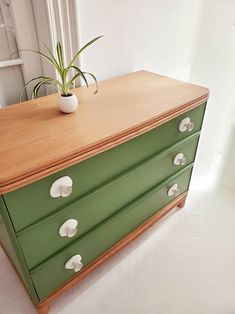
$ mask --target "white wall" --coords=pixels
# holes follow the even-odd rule
[[[114,0],[81,0],[77,2],[77,8],[80,24],[80,43],[84,44],[92,38],[98,35],[104,34],[104,38],[91,47],[82,55],[81,64],[83,69],[93,72],[100,79],[106,79],[140,69],[145,69],[167,75],[182,79],[187,79],[190,71],[194,46],[194,41],[200,14],[201,4],[201,0],[164,0],[149,0],[144,2],[139,0],[119,0],[118,2]]]
[[[235,1],[231,0],[204,0],[203,5],[203,12],[200,23],[200,28],[197,37],[197,43],[195,50],[190,78],[193,82],[208,86],[210,90],[210,98],[208,104],[203,131],[201,139],[200,152],[203,161],[213,168],[213,165],[217,167],[221,162],[227,163],[223,158],[227,155],[226,151],[231,149],[227,146],[235,142],[231,137],[234,137],[233,126],[235,122],[235,23]],[[231,168],[235,167],[235,163],[230,158],[229,167]]]
[[[235,0],[229,0],[164,0],[149,0],[144,2],[139,0],[122,0],[118,1],[112,0],[81,0],[76,3],[79,16],[80,43],[83,44],[97,35],[104,34],[104,38],[88,49],[83,55],[81,61],[81,67],[95,73],[100,80],[109,78],[139,69],[145,69],[203,85],[208,86],[210,90],[210,96],[198,154],[201,163],[213,170],[219,170],[225,174],[230,172],[224,171],[227,162],[231,167],[235,167],[230,158],[224,158],[230,154],[225,152],[230,143],[234,143],[232,130],[235,119],[235,19]],[[229,184],[229,179],[227,174],[225,181]]]

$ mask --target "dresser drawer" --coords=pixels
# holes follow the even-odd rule
[[[173,195],[168,197],[168,191],[173,185],[177,183],[181,193],[185,192],[187,190],[191,174],[192,166],[188,166],[186,169],[182,170],[177,174],[165,181],[160,185],[154,188],[114,215],[76,241],[71,245],[33,270],[31,272],[31,276],[40,300],[44,298],[55,289],[64,283],[75,274],[74,270],[65,269],[65,263],[73,256],[78,254],[82,257],[81,261],[84,267],[104,252],[153,215],[160,209],[173,200],[177,196]]]
[[[202,122],[205,108],[204,104],[146,133],[96,156],[36,182],[12,192],[5,194],[4,199],[16,231],[18,231],[53,212],[66,206],[72,203],[89,191],[97,187],[103,183],[151,156],[158,153],[201,129]],[[54,181],[63,176],[68,176],[73,180],[72,193],[67,197],[60,197],[54,198],[50,196],[50,188]],[[190,131],[179,131],[179,126],[182,120],[188,116],[194,123],[194,128]]]
[[[67,207],[56,214],[18,233],[17,236],[24,254],[27,264],[30,269],[40,263],[54,253],[76,239],[124,206],[181,169],[185,166],[193,162],[199,137],[199,132],[195,134],[157,155],[112,181],[108,184],[96,190],[71,206]],[[184,156],[184,165],[180,165],[177,161],[177,155]]]

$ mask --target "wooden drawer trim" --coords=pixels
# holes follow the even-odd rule
[[[118,133],[114,136],[108,137],[101,141],[97,141],[97,142],[82,149],[75,153],[71,153],[69,157],[61,157],[59,161],[48,162],[46,166],[38,168],[34,170],[27,172],[26,168],[24,174],[19,175],[15,178],[0,180],[0,194],[4,194],[12,191],[34,182],[45,177],[64,169],[77,163],[87,159],[107,150],[123,143],[157,127],[182,114],[206,102],[208,98],[209,94],[208,92],[200,97],[188,103],[182,105],[175,109],[165,113],[141,124],[126,130],[123,132]]]

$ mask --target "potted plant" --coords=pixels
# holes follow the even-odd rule
[[[80,77],[85,83],[88,88],[88,83],[86,75],[90,76],[94,81],[96,85],[96,89],[94,93],[95,95],[98,91],[98,86],[96,78],[92,73],[83,71],[75,65],[82,51],[92,44],[96,41],[103,36],[100,36],[93,39],[86,44],[78,51],[75,54],[68,64],[69,65],[65,65],[64,61],[63,50],[61,43],[57,41],[56,50],[56,54],[54,55],[47,46],[45,46],[49,54],[45,54],[39,51],[26,49],[20,51],[30,51],[37,54],[42,58],[48,61],[55,69],[58,75],[58,79],[46,76],[39,76],[32,79],[25,84],[20,96],[20,100],[21,100],[23,92],[27,85],[33,82],[37,82],[36,83],[33,88],[32,93],[32,97],[33,99],[37,97],[39,89],[44,85],[54,85],[57,89],[59,94],[57,102],[59,110],[65,113],[69,113],[73,112],[77,109],[78,105],[78,100],[76,95],[72,93],[71,89],[74,87],[75,80]]]

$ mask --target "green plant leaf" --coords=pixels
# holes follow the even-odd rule
[[[80,75],[81,77],[80,73],[77,73],[72,79],[67,82],[67,85],[66,83],[68,90],[72,85],[73,87],[73,83]],[[87,83],[87,80],[86,81]],[[87,86],[88,88],[88,85]]]
[[[83,72],[83,74],[88,75],[92,77],[94,81],[96,86],[96,91],[95,89],[94,94],[98,93],[98,83],[96,78],[92,73],[88,72]]]
[[[37,96],[39,90],[42,85],[58,85],[52,81],[54,80],[49,79],[51,80],[43,80],[37,83],[34,87],[32,93],[32,99],[35,99]]]
[[[63,54],[62,47],[60,42],[57,42],[56,48],[57,52],[58,62],[62,71],[64,70],[64,63]]]
[[[78,73],[76,74],[68,81],[67,82],[65,86],[65,90],[64,94],[66,95],[68,91],[71,87],[72,85],[73,87],[73,82],[80,76],[81,76],[85,83],[88,88],[88,82],[85,76],[81,70],[77,67],[72,65],[73,66],[70,66],[65,69],[67,72],[71,69],[73,69]]]
[[[76,61],[78,57],[81,53],[84,50],[89,46],[99,39],[103,37],[105,35],[100,35],[102,36],[99,36],[93,39],[86,44],[78,51],[70,62],[69,65],[70,66],[74,65],[74,64]]]
[[[50,77],[40,76],[35,78],[34,78],[27,82],[22,89],[20,95],[20,103],[22,100],[23,93],[27,86],[32,82],[36,80],[43,79],[50,79]]]
[[[25,49],[16,51],[17,52],[25,51],[28,52],[32,52],[39,55],[42,58],[46,59],[49,63],[55,67],[60,76],[59,80],[50,77],[44,76],[39,76],[27,82],[23,88],[20,94],[20,101],[21,101],[23,93],[27,86],[32,82],[36,80],[41,80],[37,82],[33,89],[32,96],[33,98],[37,97],[38,92],[42,85],[53,85],[57,87],[57,88],[62,94],[67,95],[69,90],[73,85],[73,83],[78,77],[82,78],[88,88],[88,82],[86,76],[87,75],[92,77],[96,85],[96,90],[94,94],[98,92],[98,86],[96,78],[93,74],[88,72],[84,72],[74,65],[81,52],[85,49],[103,36],[103,35],[95,38],[90,41],[81,48],[74,56],[67,67],[65,67],[64,60],[63,51],[61,43],[57,41],[56,50],[56,55],[54,55],[48,47],[44,44],[47,50],[49,55],[43,53],[39,51],[29,49]],[[71,69],[75,70],[76,74],[69,80],[68,74]]]
[[[44,46],[47,50],[50,55],[51,58],[57,66],[57,70],[61,68],[60,67],[56,59],[51,51],[48,46],[44,43],[43,44]]]
[[[12,53],[11,55],[12,55],[17,52],[23,52],[21,51],[28,52],[32,52],[39,55],[41,57],[45,59],[50,63],[57,69],[59,73],[61,73],[61,69],[59,67],[58,69],[58,64],[54,62],[54,60],[49,57],[43,53],[42,53],[39,51],[28,49],[21,49],[23,50],[18,50]]]
[[[70,66],[70,68],[75,69],[79,75],[75,75],[77,79],[78,76],[81,76],[85,83],[88,88],[88,82],[83,72],[84,71],[82,71],[77,67],[73,65],[74,66]]]
[[[67,67],[63,69],[62,76],[62,81],[64,85],[65,85],[67,81],[67,77],[70,69],[71,68]]]
[[[63,86],[59,81],[50,77],[44,76],[41,76],[34,78],[27,82],[22,89],[20,95],[20,103],[22,100],[23,93],[27,86],[32,82],[36,80],[42,79],[42,81],[50,81],[54,83],[54,85],[57,85],[61,91],[63,87]]]

